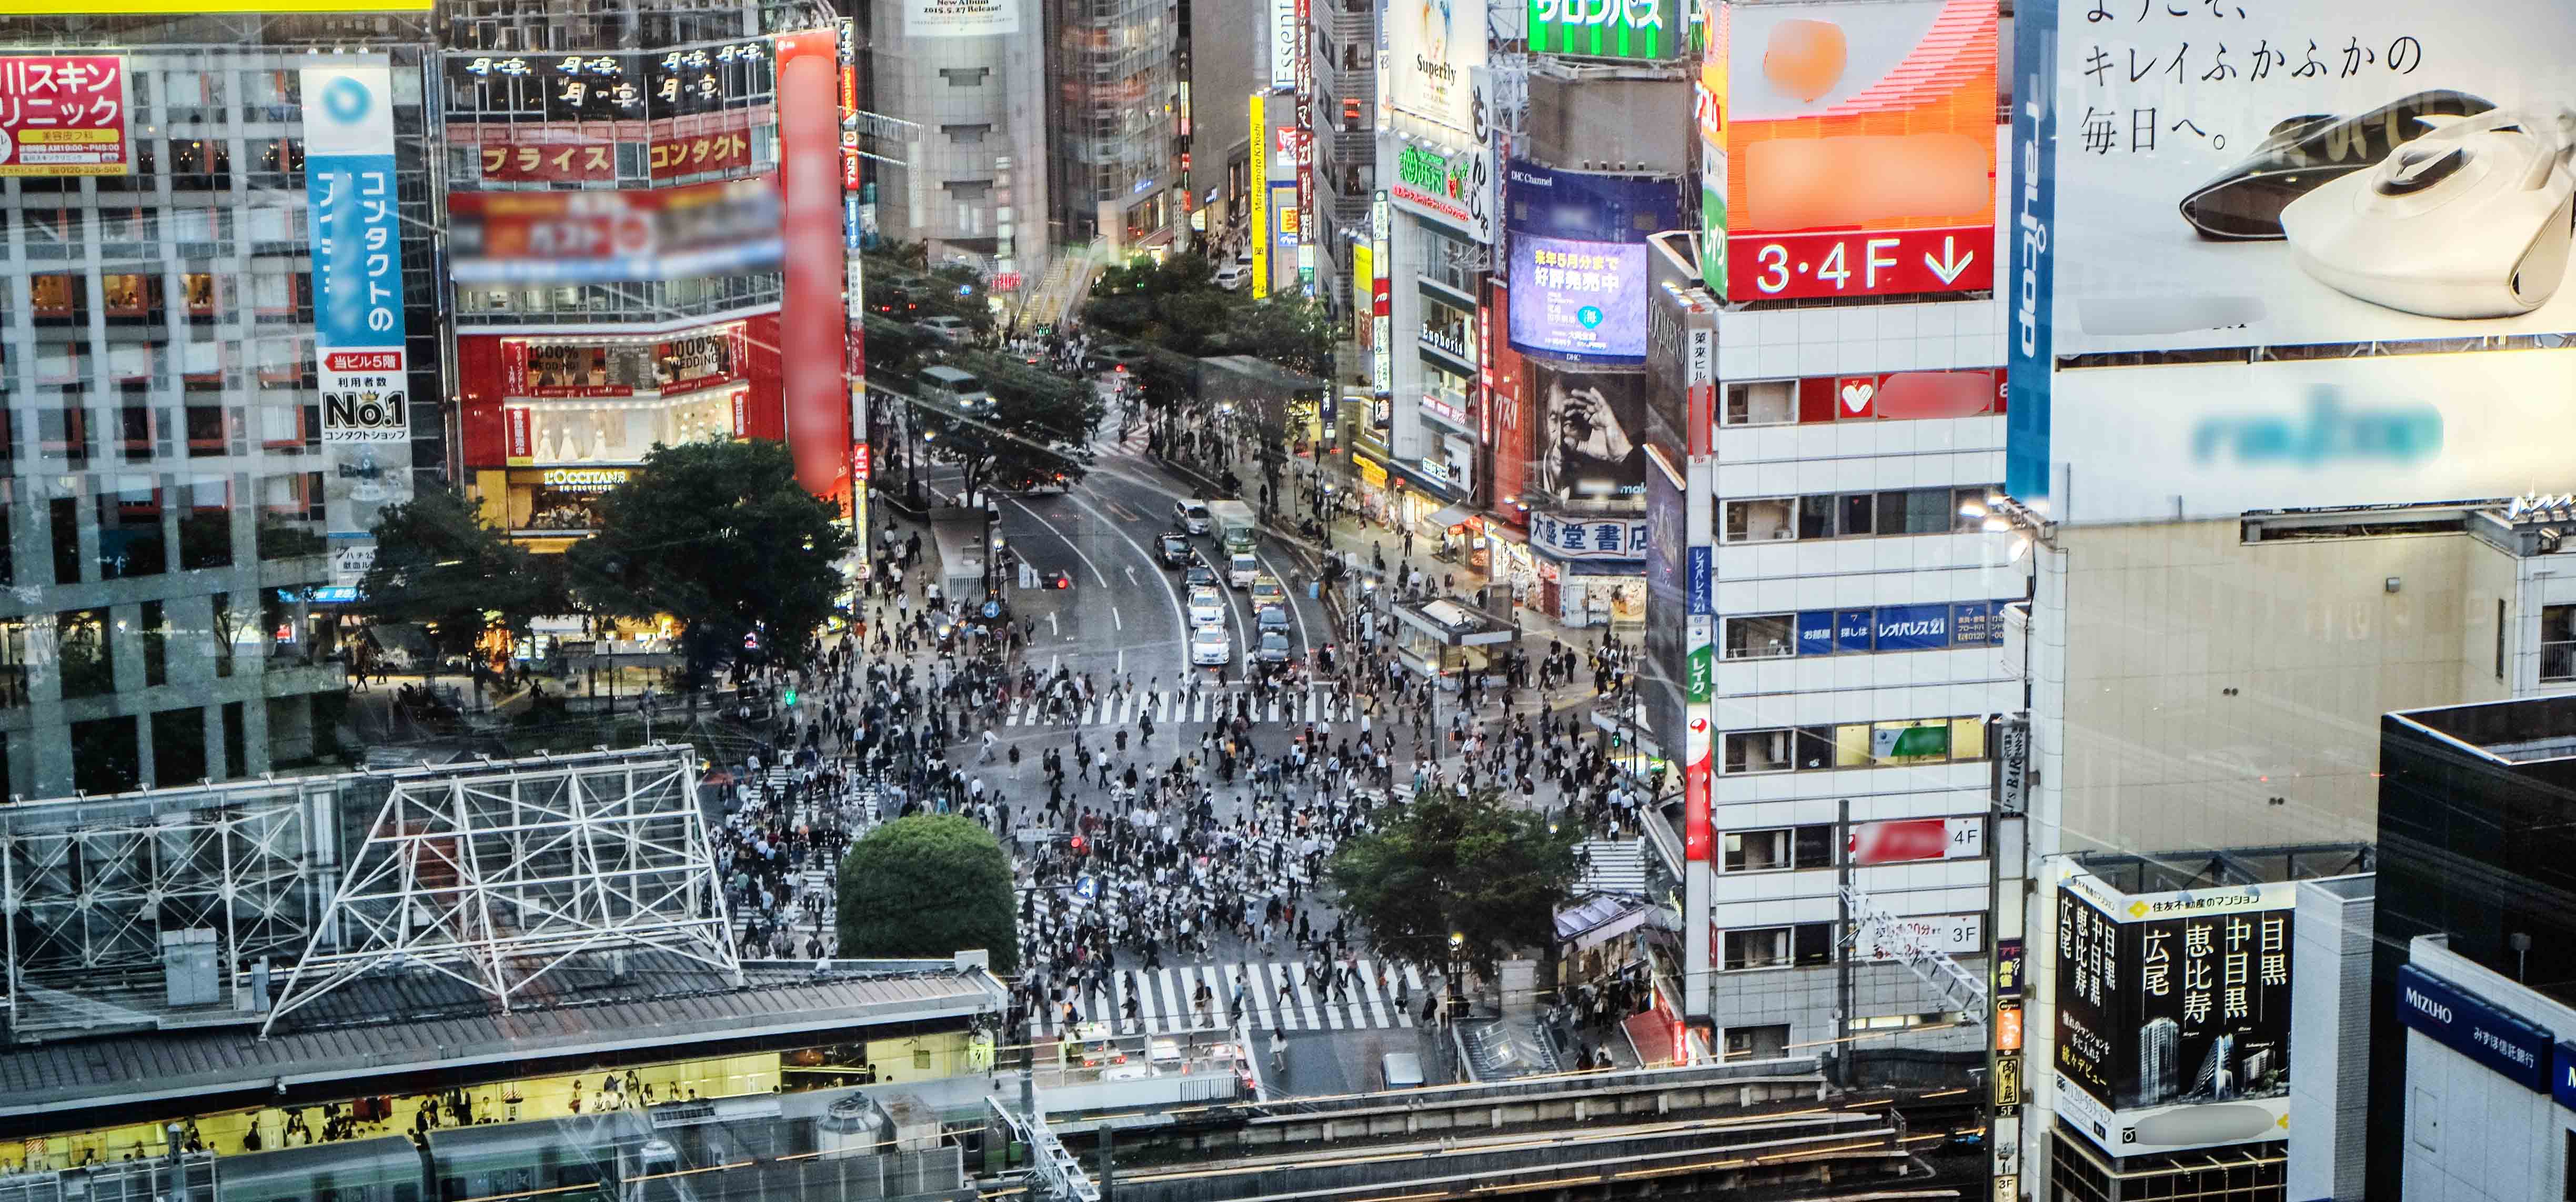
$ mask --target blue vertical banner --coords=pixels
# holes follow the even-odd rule
[[[2054,224],[2059,0],[2021,0],[2014,22],[2013,87],[2011,190],[2006,197],[2012,227],[2005,241],[2010,249],[2009,280],[1998,282],[2008,298],[2006,492],[2022,501],[2045,507],[2051,485],[2051,392],[2054,361],[2052,316],[2054,257],[2050,251]]]
[[[316,350],[326,462],[325,505],[335,584],[353,585],[373,560],[372,529],[384,508],[411,499],[403,279],[390,68],[351,64],[303,68],[301,78]]]

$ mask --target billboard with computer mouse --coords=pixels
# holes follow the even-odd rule
[[[2016,170],[2048,176],[2056,199],[2043,243],[2015,239],[2015,280],[2031,265],[2047,270],[2056,357],[2149,351],[2576,332],[2576,291],[2564,287],[2576,217],[2576,91],[2564,64],[2576,59],[2576,28],[2560,3],[2519,0],[2443,8],[2434,20],[2421,8],[2311,0],[2185,4],[2054,4],[2031,14],[2054,23],[2053,90],[2016,99],[2017,108],[2044,102],[2048,135],[2016,149]]]

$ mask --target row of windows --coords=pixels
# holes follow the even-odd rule
[[[1722,773],[1751,774],[1983,761],[1987,756],[1984,718],[1960,717],[1730,731],[1722,734]]]
[[[1972,532],[1982,529],[1987,513],[1986,500],[2000,490],[2000,485],[1941,487],[1732,500],[1720,501],[1723,537],[1727,544]]]
[[[67,701],[116,693],[117,634],[131,632],[140,655],[144,687],[168,685],[170,648],[176,643],[186,653],[210,656],[217,678],[234,676],[241,655],[260,656],[264,631],[291,624],[292,607],[270,590],[256,594],[220,592],[212,595],[207,628],[182,630],[170,620],[163,600],[140,602],[132,619],[119,619],[106,607],[0,617],[0,708],[18,708],[29,704],[30,632],[48,626],[53,636],[55,669],[61,697]]]

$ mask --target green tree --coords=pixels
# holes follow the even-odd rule
[[[1047,485],[1078,483],[1093,462],[1087,437],[1102,415],[1102,404],[1092,384],[1025,365],[1007,356],[970,351],[953,354],[947,362],[980,378],[994,402],[989,413],[965,414],[921,404],[916,415],[931,436],[933,451],[960,464],[968,492],[978,491],[987,485],[1016,492]]]
[[[1006,976],[1017,971],[1016,903],[1010,859],[991,833],[978,823],[958,815],[914,815],[886,823],[852,845],[839,868],[837,927],[842,957],[946,958],[961,950],[988,950],[994,973]]]
[[[1460,935],[1466,962],[1487,968],[1519,949],[1550,950],[1554,918],[1579,875],[1574,849],[1579,833],[1571,826],[1556,832],[1537,814],[1510,808],[1499,791],[1487,788],[1460,799],[1454,789],[1425,789],[1378,831],[1347,841],[1328,866],[1328,885],[1335,904],[1364,927],[1372,947],[1385,957],[1435,966],[1448,962],[1452,934]]]
[[[760,629],[768,655],[794,665],[811,658],[821,625],[834,614],[844,585],[838,562],[853,548],[851,534],[836,523],[836,506],[809,493],[796,481],[791,454],[782,442],[754,440],[655,446],[628,480],[595,502],[600,530],[568,551],[572,584],[580,599],[595,612],[636,620],[668,613],[684,625],[682,644],[691,672],[699,675],[740,648],[745,634]]]
[[[475,502],[453,485],[417,492],[411,501],[385,509],[371,532],[378,550],[359,586],[361,611],[373,622],[417,624],[440,656],[470,655],[489,632],[500,630],[523,635],[536,615],[558,611],[566,601],[559,589],[548,587],[548,575],[531,570],[531,556],[484,520]]]

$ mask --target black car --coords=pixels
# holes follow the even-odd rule
[[[1219,587],[1219,578],[1214,569],[1201,560],[1191,564],[1186,573],[1184,585],[1185,589],[1193,589],[1201,587]]]
[[[1183,567],[1191,561],[1192,548],[1185,535],[1168,531],[1160,537],[1159,551],[1162,562],[1167,567]]]

